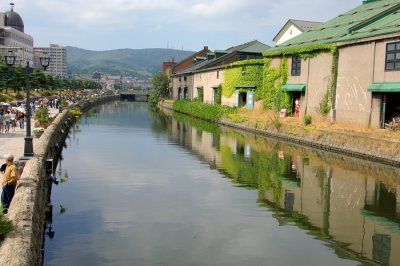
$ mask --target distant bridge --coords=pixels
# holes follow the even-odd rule
[[[146,101],[147,103],[150,94],[150,90],[136,90],[132,91],[121,91],[120,94],[120,98],[121,100],[136,101]]]

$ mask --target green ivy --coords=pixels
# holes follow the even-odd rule
[[[204,96],[204,91],[203,87],[199,87],[198,90],[198,97],[197,97],[200,102],[203,102]]]
[[[304,59],[306,59],[314,57],[324,51],[331,51],[337,46],[330,44],[314,44],[316,45],[303,46],[291,48],[269,51],[264,52],[263,55],[265,57],[270,58],[278,56],[284,56],[282,57],[293,55],[297,55]]]
[[[272,59],[269,58],[265,60],[263,75],[263,84],[262,88],[256,91],[255,96],[256,99],[262,99],[264,109],[266,109],[278,111],[282,108],[286,108],[289,115],[291,112],[291,94],[281,90],[281,87],[287,83],[288,77],[288,67],[287,58],[281,58],[278,68],[271,68],[270,65]]]
[[[339,47],[335,46],[330,50],[332,57],[331,74],[331,78],[328,84],[328,87],[326,92],[324,96],[320,102],[317,108],[317,112],[324,117],[328,115],[330,111],[333,106],[334,95],[334,91],[337,85],[338,67],[338,60],[339,56],[338,52],[338,48]]]
[[[262,88],[263,71],[264,59],[253,59],[251,60],[246,60],[240,61],[233,63],[226,67],[224,71],[224,79],[225,81],[222,85],[222,94],[226,97],[231,97],[236,91],[235,86],[243,85],[244,86],[254,86],[257,88]]]
[[[222,101],[222,85],[219,85],[216,91],[216,95],[215,99],[216,103],[214,104],[221,105]]]

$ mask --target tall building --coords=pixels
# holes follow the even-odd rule
[[[33,61],[33,37],[25,33],[24,32],[24,23],[20,15],[16,12],[14,12],[14,4],[11,3],[11,10],[6,12],[0,12],[0,51],[3,56],[11,50],[16,56],[16,64],[22,64],[24,67],[28,61],[32,67]]]
[[[39,57],[44,53],[48,53],[47,54],[50,58],[50,62],[49,67],[48,67],[46,72],[54,76],[61,76],[66,77],[67,75],[67,53],[66,48],[60,46],[56,44],[50,44],[50,47],[36,47],[32,50],[34,50],[34,67],[39,68],[41,67],[40,61]]]

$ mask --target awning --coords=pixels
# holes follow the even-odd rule
[[[256,87],[257,86],[249,85],[235,85],[234,87],[237,89],[255,89]]]
[[[400,92],[400,82],[380,82],[378,83],[373,83],[368,87],[368,91],[375,92]]]
[[[282,90],[290,92],[304,92],[306,88],[306,85],[304,84],[287,84],[282,87]]]

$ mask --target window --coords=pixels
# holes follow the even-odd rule
[[[179,77],[179,83],[181,81],[181,77]]]
[[[400,42],[396,42],[398,43],[388,43],[387,46],[386,53],[385,70],[387,71],[400,70]]]
[[[301,58],[298,56],[293,56],[292,59],[292,65],[291,72],[291,76],[300,76],[301,72]]]
[[[184,77],[184,81],[187,81],[187,77],[185,75]]]
[[[219,79],[219,71],[217,71],[217,79]]]

